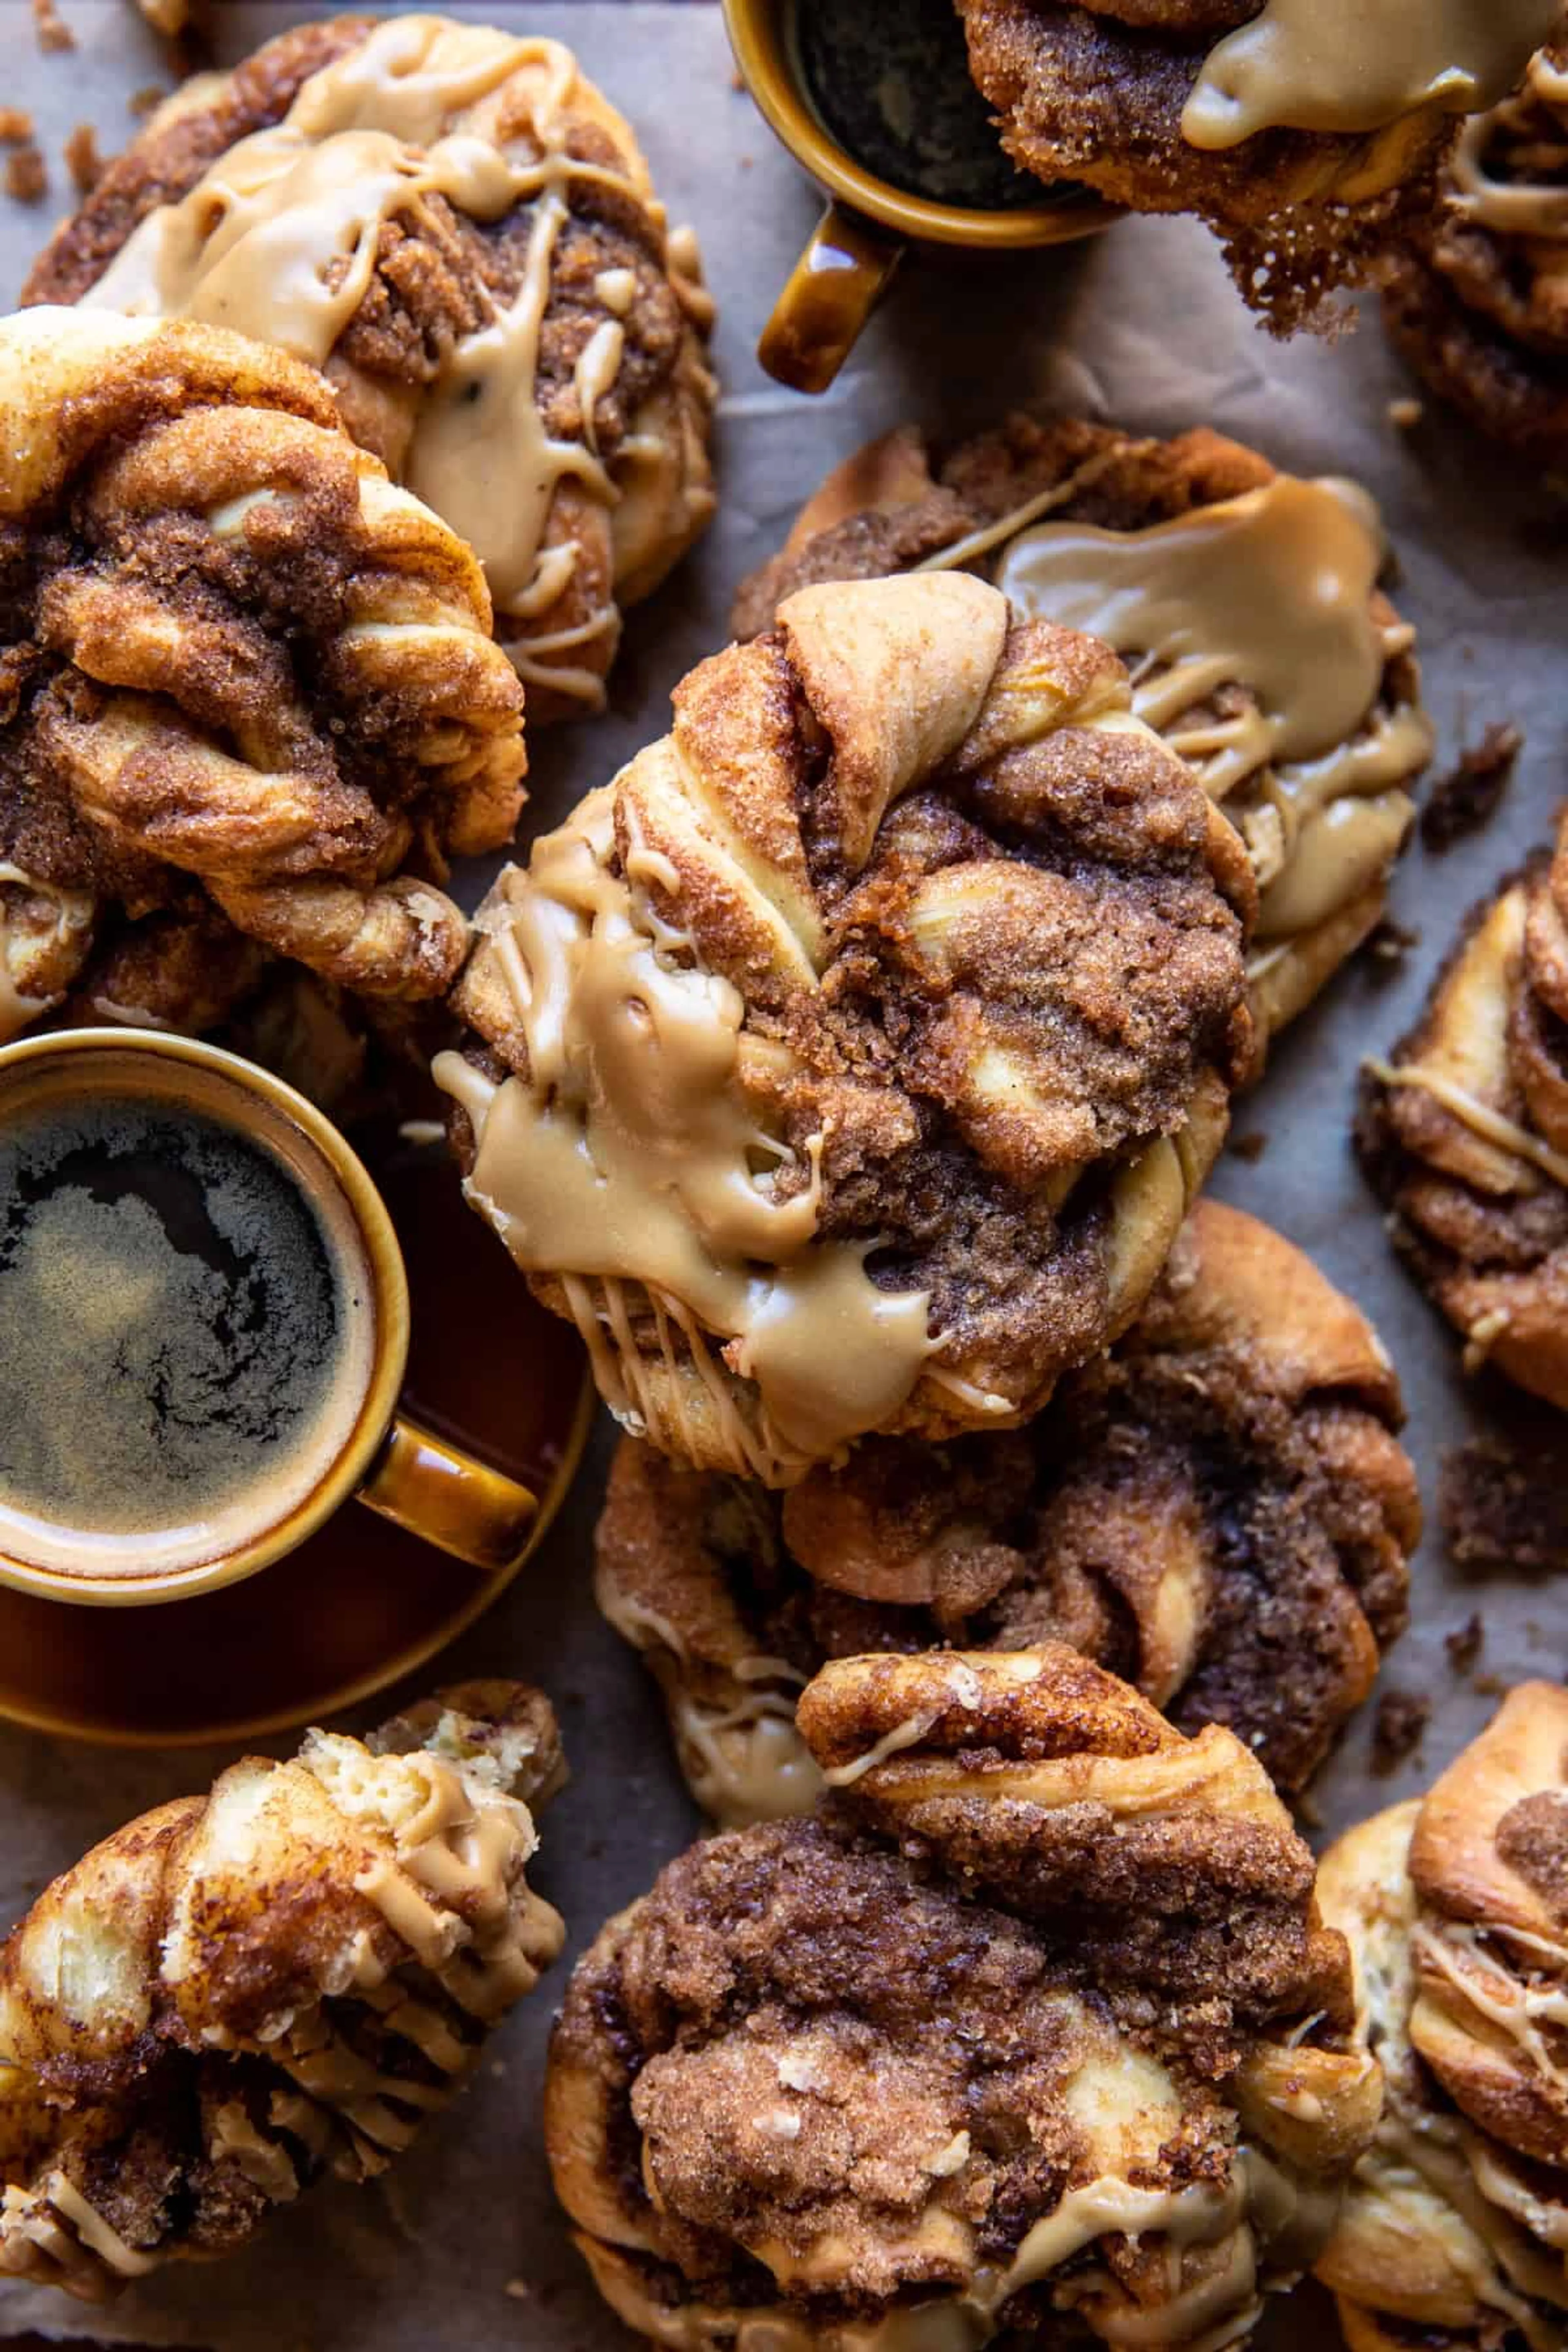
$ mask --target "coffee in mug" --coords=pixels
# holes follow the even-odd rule
[[[371,1381],[375,1349],[372,1273],[348,1207],[327,1187],[301,1183],[281,1122],[264,1119],[244,1131],[170,1094],[116,1091],[110,1073],[95,1084],[65,1073],[39,1081],[0,1129],[0,1545],[65,1575],[142,1577],[195,1565],[284,1517],[314,1490],[349,1444]]]

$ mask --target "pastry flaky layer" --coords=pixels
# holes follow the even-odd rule
[[[1414,635],[1379,587],[1389,552],[1375,505],[1352,483],[1282,476],[1259,454],[1204,427],[1165,441],[1068,418],[1040,422],[1016,414],[1000,428],[942,449],[908,427],[865,446],[837,469],[799,513],[783,551],[742,585],[732,617],[742,637],[770,626],[781,599],[809,583],[962,566],[1005,591],[1016,614],[1079,627],[1109,640],[1132,673],[1132,707],[1188,760],[1245,839],[1261,899],[1247,970],[1258,1068],[1273,1034],[1297,1014],[1365,938],[1385,908],[1388,876],[1415,814],[1410,791],[1430,756],[1433,731],[1422,706]]]
[[[1440,1777],[1428,1796],[1380,1814],[1342,1838],[1323,1862],[1319,1885],[1325,1916],[1349,1938],[1355,1962],[1358,2042],[1379,2054],[1388,2081],[1385,2112],[1373,2144],[1358,2164],[1341,2222],[1318,2268],[1336,2294],[1352,2352],[1559,2352],[1568,2334],[1568,1690],[1540,1682],[1513,1690],[1487,1730]]]
[[[271,955],[297,961],[330,982],[390,1001],[431,1000],[448,988],[468,950],[465,919],[437,887],[447,859],[509,841],[522,795],[521,686],[489,635],[490,601],[472,551],[343,432],[330,387],[311,369],[217,329],[42,308],[0,322],[0,558],[7,583],[0,642],[0,1039],[76,996],[102,1016],[214,1026]]]
[[[533,722],[601,707],[625,607],[651,592],[708,520],[714,505],[707,448],[716,388],[704,359],[712,314],[694,238],[668,228],[634,132],[560,43],[428,14],[383,21],[353,15],[289,29],[226,75],[202,78],[168,101],[108,170],[33,269],[24,299],[225,323],[325,369],[349,430],[476,549],[494,598],[497,633],[527,682]]]
[[[574,1972],[552,2042],[545,2127],[556,2186],[600,2290],[627,2326],[679,2352],[901,2352],[913,2345],[973,2352],[1016,2326],[1033,2340],[1217,2348],[1246,2342],[1266,2294],[1314,2259],[1381,2106],[1377,2063],[1350,2043],[1350,1975],[1343,1940],[1318,1922],[1311,1859],[1255,1757],[1220,1728],[1186,1740],[1131,1689],[1058,1644],[1026,1651],[846,1659],[826,1667],[802,1696],[801,1728],[833,1793],[812,1817],[728,1832],[694,1847],[602,1933]]]
[[[1565,818],[1553,854],[1543,854],[1471,914],[1416,1025],[1386,1062],[1371,1064],[1364,1082],[1359,1139],[1368,1175],[1394,1213],[1394,1243],[1434,1303],[1466,1337],[1468,1366],[1491,1362],[1521,1386],[1568,1410],[1568,822]]]
[[[1485,432],[1553,472],[1568,462],[1568,11],[1560,11],[1552,40],[1535,55],[1521,90],[1467,124],[1441,177],[1442,204],[1429,217],[1415,224],[1390,264],[1384,281],[1385,315],[1400,349],[1432,388]]]
[[[384,1727],[369,1743],[312,1730],[291,1762],[247,1759],[223,1772],[205,1797],[178,1801],[128,1824],[53,1883],[0,1949],[0,2271],[98,2302],[170,2260],[217,2256],[244,2243],[274,2210],[327,2175],[358,2181],[384,2170],[476,2065],[486,2036],[560,1952],[563,1925],[523,1875],[537,1843],[531,1813],[563,1779],[559,1737],[547,1701],[521,1685],[485,1681],[454,1687]]]
[[[1005,598],[973,577],[948,575],[809,587],[785,601],[775,631],[702,664],[675,692],[675,725],[500,881],[478,916],[479,942],[454,999],[477,1041],[436,1066],[457,1103],[469,1192],[549,1302],[584,1330],[603,1395],[628,1427],[679,1458],[785,1484],[875,1429],[935,1437],[1026,1417],[1068,1366],[1095,1355],[1136,1313],[1215,1153],[1248,1044],[1242,948],[1254,890],[1242,844],[1178,759],[1130,710],[1126,671],[1103,644],[1038,622],[1013,625]]]
[[[1156,1290],[1111,1356],[1065,1379],[1049,1406],[1023,1429],[929,1445],[869,1439],[840,1471],[816,1471],[781,1499],[752,1483],[683,1468],[631,1438],[621,1441],[597,1534],[596,1593],[605,1614],[646,1656],[665,1695],[681,1767],[698,1801],[726,1826],[810,1810],[822,1783],[794,1715],[799,1689],[829,1658],[862,1652],[1020,1647],[1047,1638],[1063,1641],[1131,1680],[1183,1730],[1223,1721],[1283,1787],[1302,1785],[1373,1682],[1381,1650],[1405,1623],[1409,1558],[1421,1527],[1413,1466],[1394,1433],[1402,1417],[1398,1382],[1374,1332],[1356,1308],[1281,1236],[1234,1209],[1202,1200],[1192,1210]]]
[[[959,0],[974,80],[995,110],[1004,142],[1016,163],[1047,180],[1076,179],[1139,211],[1197,213],[1217,230],[1243,297],[1281,333],[1314,320],[1329,293],[1364,278],[1406,222],[1431,209],[1436,169],[1454,142],[1456,116],[1490,106],[1512,90],[1552,25],[1558,0],[1394,0],[1373,8],[1357,0]]]

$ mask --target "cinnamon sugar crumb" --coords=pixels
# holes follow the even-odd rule
[[[8,105],[0,107],[0,143],[16,144],[30,142],[33,139],[34,121],[31,113],[21,108]]]
[[[99,151],[95,130],[90,123],[82,122],[72,131],[65,144],[65,159],[76,189],[83,195],[89,194],[101,175],[105,162]]]
[[[1444,1646],[1455,1675],[1467,1675],[1472,1670],[1484,1646],[1485,1632],[1483,1622],[1479,1612],[1474,1612],[1465,1624],[1444,1636]]]
[[[1380,1699],[1373,1726],[1372,1770],[1381,1778],[1391,1774],[1412,1756],[1422,1741],[1433,1706],[1428,1696],[1389,1689]]]
[[[140,118],[152,115],[170,93],[160,85],[145,85],[132,93],[128,101],[128,110],[134,116]]]
[[[30,204],[41,201],[48,192],[48,176],[42,153],[36,144],[29,142],[11,149],[5,159],[5,182],[6,194],[15,201]]]
[[[76,38],[58,10],[55,0],[32,0],[36,36],[39,48],[47,54],[71,51],[77,47]]]
[[[1437,782],[1428,796],[1420,821],[1421,840],[1427,850],[1440,853],[1490,821],[1510,781],[1524,739],[1519,727],[1508,721],[1489,725],[1479,743],[1461,750],[1456,767]]]

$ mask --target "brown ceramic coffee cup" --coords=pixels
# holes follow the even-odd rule
[[[1080,239],[1110,225],[1121,213],[1085,188],[1041,186],[1038,204],[984,210],[942,202],[900,188],[868,169],[830,131],[811,95],[792,29],[802,0],[723,0],[725,20],[739,71],[770,128],[827,195],[826,209],[780,296],[757,348],[767,373],[795,390],[816,394],[828,388],[885,291],[909,244],[955,247],[990,252],[1047,247]]]
[[[510,1568],[528,1545],[540,1508],[531,1490],[419,1424],[399,1408],[409,1340],[408,1286],[400,1246],[377,1188],[339,1130],[306,1099],[266,1071],[203,1042],[147,1031],[95,1028],[26,1039],[0,1050],[0,1147],[38,1119],[75,1120],[98,1099],[231,1139],[277,1176],[279,1202],[296,1191],[332,1269],[331,1357],[314,1385],[309,1439],[280,1445],[275,1465],[218,1507],[198,1496],[177,1526],[113,1525],[69,1510],[17,1506],[0,1460],[0,1582],[54,1601],[117,1607],[174,1601],[247,1579],[295,1549],[352,1496],[479,1570]],[[34,1334],[42,1367],[51,1362],[50,1298],[79,1325],[58,1340],[83,1354],[79,1316],[100,1316],[110,1346],[117,1325],[113,1297],[76,1276],[42,1283]],[[91,1420],[90,1379],[83,1387],[83,1412]],[[126,1496],[127,1519],[135,1519],[135,1496]]]

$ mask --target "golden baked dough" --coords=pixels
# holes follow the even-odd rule
[[[1359,2040],[1380,2056],[1387,2079],[1387,2106],[1375,2142],[1358,2165],[1342,2217],[1318,2273],[1337,2294],[1352,2352],[1558,2352],[1568,2336],[1568,1690],[1539,1682],[1514,1689],[1487,1730],[1442,1774],[1428,1796],[1382,1813],[1343,1837],[1324,1860],[1319,1885],[1325,1916],[1349,1938],[1356,1963]]]
[[[224,322],[325,369],[351,433],[468,541],[484,563],[500,638],[528,685],[532,724],[601,707],[625,608],[651,593],[710,519],[714,504],[707,447],[716,390],[704,358],[713,312],[690,232],[669,233],[632,130],[559,43],[435,16],[347,16],[287,30],[227,75],[205,77],[177,95],[142,130],[34,267],[23,298]]]
[[[784,604],[775,633],[705,662],[675,691],[675,725],[500,881],[478,916],[479,943],[454,999],[480,1043],[436,1065],[458,1110],[470,1201],[493,1222],[547,1302],[579,1324],[605,1397],[627,1426],[682,1458],[785,1484],[870,1430],[937,1436],[1026,1418],[1065,1369],[1097,1353],[1136,1313],[1215,1155],[1248,1041],[1241,948],[1253,887],[1241,842],[1179,761],[1129,710],[1125,671],[1103,645],[1039,622],[1011,627],[1005,600],[973,577],[947,575],[806,588]]]
[[[835,1793],[812,1819],[763,1824],[700,1843],[601,1934],[572,1978],[551,2051],[544,2126],[556,2187],[601,2293],[628,2326],[676,2352],[729,2345],[745,2352],[974,2352],[1016,2326],[1026,2339],[1212,2351],[1246,2342],[1268,2289],[1289,2283],[1316,2255],[1381,2106],[1376,2062],[1352,2048],[1346,1948],[1317,1920],[1311,1860],[1257,1759],[1223,1729],[1184,1740],[1132,1691],[1062,1647],[1029,1651],[844,1660],[826,1669],[802,1697],[801,1727]]]
[[[1183,1730],[1222,1721],[1287,1789],[1303,1785],[1374,1679],[1380,1651],[1405,1623],[1409,1558],[1421,1528],[1414,1468],[1394,1434],[1402,1416],[1398,1381],[1370,1325],[1289,1242],[1239,1211],[1201,1199],[1191,1212],[1158,1287],[1111,1357],[1066,1378],[1049,1406],[1022,1430],[927,1447],[907,1440],[868,1440],[840,1472],[815,1472],[782,1499],[724,1474],[685,1471],[629,1437],[618,1448],[596,1537],[596,1595],[607,1619],[645,1654],[664,1692],[682,1769],[697,1799],[726,1827],[810,1809],[820,1784],[794,1719],[797,1691],[830,1656],[941,1646],[1013,1649],[1050,1637],[1131,1680]]]
[[[478,2063],[486,2036],[560,1952],[563,1922],[527,1885],[523,1871],[538,1844],[529,1807],[549,1800],[564,1774],[549,1703],[521,1685],[482,1681],[455,1687],[386,1726],[369,1743],[312,1730],[291,1763],[249,1759],[225,1770],[206,1796],[169,1803],[117,1832],[47,1887],[0,1950],[0,2271],[98,2303],[167,2261],[226,2253],[322,2176],[360,2180],[384,2170]]]
[[[1369,1066],[1358,1138],[1371,1181],[1394,1213],[1394,1242],[1421,1286],[1467,1339],[1466,1364],[1493,1363],[1522,1387],[1568,1410],[1568,1065],[1563,1043],[1568,1013],[1568,822],[1564,818],[1554,856],[1543,854],[1471,914],[1415,1029],[1394,1049],[1390,1063]]]
[[[1430,386],[1482,430],[1551,471],[1568,464],[1568,17],[1561,15],[1552,40],[1535,56],[1521,91],[1467,123],[1442,177],[1443,206],[1413,227],[1384,275],[1385,312],[1398,346]]]
[[[188,949],[196,997],[227,958],[220,996],[251,984],[257,964],[232,933],[365,995],[428,1000],[448,988],[468,949],[464,919],[437,887],[447,859],[509,841],[522,796],[521,687],[489,635],[489,600],[472,553],[342,431],[329,388],[312,371],[224,331],[39,309],[0,322],[0,425],[9,455],[0,492],[0,556],[9,585],[0,651],[0,1040],[12,1035],[76,990],[102,1001],[89,958],[121,952],[123,923],[160,917],[172,955]],[[178,1026],[208,1025],[222,1007],[200,1001]],[[145,1009],[110,993],[124,1018]]]
[[[1406,220],[1431,206],[1435,169],[1452,142],[1454,115],[1490,106],[1514,88],[1553,19],[1552,0],[959,0],[974,80],[994,107],[1013,160],[1047,180],[1076,179],[1139,211],[1198,213],[1219,233],[1240,292],[1277,332],[1310,323],[1333,289],[1363,278]]]
[[[1248,972],[1258,1069],[1272,1034],[1297,1014],[1371,931],[1385,908],[1388,875],[1415,814],[1409,792],[1430,755],[1433,730],[1422,707],[1414,635],[1377,585],[1388,556],[1377,509],[1352,483],[1284,477],[1258,454],[1204,427],[1169,440],[1138,438],[1110,425],[1012,415],[1004,426],[941,452],[910,427],[868,445],[835,471],[799,513],[783,551],[742,584],[732,620],[742,637],[770,626],[780,600],[805,583],[920,569],[974,568],[1007,593],[1018,615],[1050,619],[1109,639],[1133,672],[1133,708],[1190,761],[1245,839],[1261,897]]]

